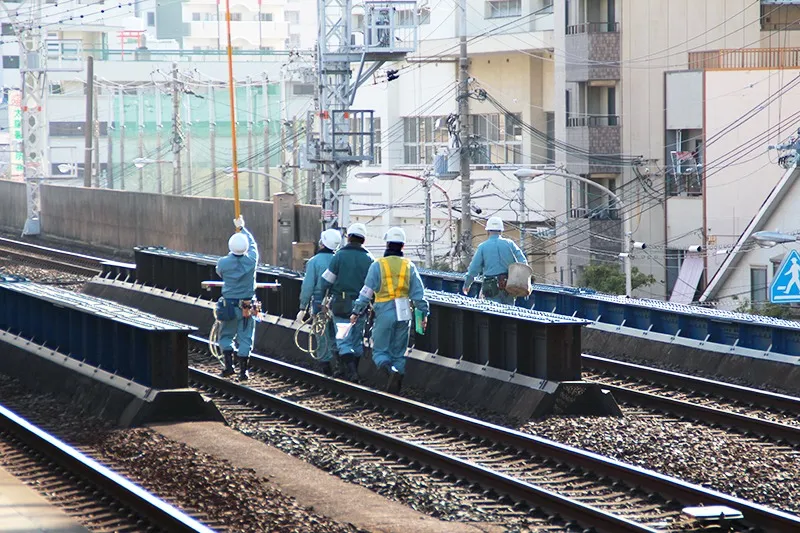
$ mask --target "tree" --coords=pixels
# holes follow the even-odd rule
[[[599,292],[614,294],[625,294],[625,289],[626,283],[625,276],[621,269],[615,266],[606,264],[593,264],[584,268],[580,283],[582,286],[593,289]],[[651,285],[656,281],[654,277],[640,272],[637,267],[633,267],[631,276],[632,288],[635,289]]]
[[[792,319],[793,315],[791,307],[786,304],[776,304],[768,302],[759,303],[752,305],[749,299],[744,298],[740,304],[735,310],[737,312],[784,319]],[[734,296],[733,300],[739,300],[738,296]]]

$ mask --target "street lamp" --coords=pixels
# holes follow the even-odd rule
[[[549,171],[534,169],[518,169],[513,173],[518,179],[533,178],[541,176],[556,176],[568,179],[579,181],[599,189],[615,199],[621,210],[624,210],[624,203],[616,194],[607,188],[587,178],[569,173]],[[630,223],[630,218],[623,215],[624,250],[620,255],[624,262],[624,266],[626,282],[626,296],[630,298],[632,291],[632,283],[631,250],[632,244],[637,248],[642,249],[646,248],[646,243],[632,243],[631,239],[632,233]]]
[[[260,170],[254,169],[242,168],[238,168],[237,171],[241,173],[247,173],[259,175],[278,181],[282,184],[287,187],[294,192],[293,185],[289,183],[283,179]],[[229,166],[222,169],[225,174],[233,174],[233,168]]]
[[[157,160],[146,158],[134,158],[132,161],[136,169],[141,169],[148,164],[159,163],[172,163],[172,161],[164,160]]]
[[[355,173],[355,178],[360,181],[368,181],[380,175],[401,177],[422,182],[424,186],[426,195],[425,204],[425,252],[426,256],[425,261],[426,268],[431,268],[433,261],[432,238],[431,207],[431,188],[435,187],[446,197],[447,205],[451,245],[451,256],[455,246],[454,239],[454,233],[452,213],[452,205],[449,195],[446,190],[436,183],[432,175],[427,174],[423,177],[394,172],[385,172],[379,171],[369,172],[368,171]]]
[[[752,233],[751,238],[760,246],[766,248],[770,248],[778,245],[797,241],[799,237],[778,232],[763,231]]]

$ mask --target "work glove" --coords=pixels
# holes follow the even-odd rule
[[[245,223],[243,218],[244,217],[240,215],[238,218],[234,219],[234,224],[238,230],[240,230],[245,227]]]
[[[296,319],[297,322],[304,322],[306,314],[306,310],[303,309],[298,312]]]
[[[465,286],[462,289],[462,293],[465,295],[469,295],[470,288]]]

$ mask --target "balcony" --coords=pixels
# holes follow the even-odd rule
[[[567,120],[567,142],[571,145],[584,149],[591,154],[589,161],[584,157],[568,154],[567,161],[571,171],[580,174],[609,173],[616,174],[620,172],[619,164],[615,160],[621,152],[621,126],[620,117],[616,115],[593,115],[589,116],[570,116]],[[604,153],[612,157],[603,158]]]
[[[233,21],[230,26],[233,37],[233,45],[237,46],[237,41],[245,41],[255,46],[260,46],[260,37],[265,41],[277,41],[282,43],[289,35],[289,24],[285,22],[247,21]],[[225,39],[225,23],[219,23],[215,21],[192,21],[190,25],[190,35],[186,38],[193,39],[216,39],[219,30]]]
[[[800,68],[800,48],[746,48],[744,49],[726,49],[692,52],[688,52],[688,69],[693,70],[715,69],[720,70],[743,70]]]
[[[596,80],[619,80],[620,43],[618,22],[588,22],[569,26],[566,30],[565,45],[567,58],[566,67],[566,78],[568,82],[576,82]]]

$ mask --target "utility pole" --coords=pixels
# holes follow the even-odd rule
[[[186,180],[187,186],[186,195],[192,195],[193,193],[192,181],[193,175],[193,166],[191,152],[192,128],[191,103],[191,97],[186,102],[186,108],[187,122],[186,120],[185,144],[187,152],[187,167]]]
[[[469,61],[467,53],[467,0],[460,0],[460,44],[458,98],[458,106],[460,138],[461,205],[462,225],[462,258],[464,263],[468,264],[472,257],[472,220],[470,207],[471,203],[471,185],[470,168],[471,160],[469,150],[470,146],[469,137]]]
[[[519,197],[520,209],[519,232],[519,244],[524,254],[525,251],[525,225],[527,222],[527,208],[525,198],[525,179],[521,178],[519,180]]]
[[[209,138],[210,154],[211,176],[211,196],[216,198],[217,194],[216,146],[216,117],[215,92],[213,84],[209,84],[209,89],[208,101],[209,109]]]
[[[179,88],[180,84],[178,78],[178,68],[177,63],[172,63],[172,102],[173,106],[172,119],[172,141],[173,163],[173,194],[182,195],[181,156],[181,149],[182,149],[180,117],[181,92]]]
[[[138,125],[138,158],[144,158],[144,129],[145,125],[144,118],[144,96],[141,88],[137,88]],[[143,168],[140,168],[138,174],[138,191],[143,193],[144,185]]]
[[[432,238],[431,189],[433,177],[428,172],[424,177],[425,201],[425,227],[424,231],[425,249],[425,267],[428,269],[432,268],[433,261]]]
[[[270,173],[270,159],[269,134],[270,123],[269,106],[269,94],[268,96],[269,82],[268,78],[265,74],[264,80],[262,82],[262,89],[264,105],[264,113],[263,148],[266,157],[264,170],[267,175],[265,178],[265,189],[264,200],[269,201],[271,197],[270,184],[270,178],[268,177]]]
[[[113,90],[108,90],[108,113],[107,126],[109,129],[107,132],[107,167],[108,183],[107,187],[110,189],[114,189],[113,149],[113,141],[111,132],[115,127],[113,99]]]
[[[119,178],[120,190],[125,190],[125,140],[126,122],[124,100],[124,92],[122,88],[119,88],[118,92],[119,98],[119,113],[120,135],[120,173]]]
[[[98,117],[99,113],[98,108],[98,91],[94,89],[93,94],[93,127],[92,127],[94,139],[93,144],[93,180],[95,188],[100,188],[100,125]]]
[[[92,185],[92,157],[93,129],[92,118],[93,120],[94,90],[93,57],[91,55],[87,57],[87,77],[85,94],[86,98],[85,135],[84,172],[84,187],[90,188]]]
[[[299,143],[298,140],[298,130],[296,116],[291,122],[292,148],[292,187],[295,194],[299,194],[299,175],[298,152]]]
[[[156,128],[156,139],[157,153],[161,155],[162,142],[163,118],[162,111],[162,100],[160,91],[156,88],[154,92],[155,98]],[[162,162],[157,162],[156,167],[157,191],[160,195],[163,191]]]
[[[285,183],[287,174],[286,155],[286,134],[287,122],[284,120],[282,120],[281,125],[281,161],[280,165],[281,175],[281,181],[280,188],[281,192],[285,192]]]

